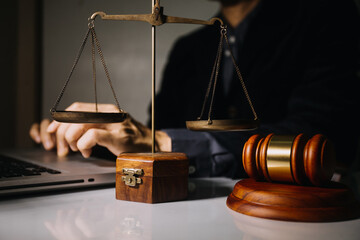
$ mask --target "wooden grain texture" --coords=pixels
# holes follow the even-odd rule
[[[310,185],[310,183],[307,177],[305,172],[304,161],[304,150],[306,145],[309,140],[309,137],[308,137],[303,134],[298,134],[295,138],[293,142],[291,154],[291,164],[292,174],[295,182],[300,185]]]
[[[259,158],[260,167],[262,174],[266,180],[270,182],[271,181],[267,168],[267,150],[271,139],[274,134],[270,134],[265,137],[265,138],[261,143],[259,146],[260,147],[259,151],[259,155],[258,155],[260,159]]]
[[[119,155],[117,159],[116,168],[116,172],[122,172],[122,168],[143,168],[144,172],[143,176],[148,177],[159,177],[181,175],[188,175],[188,161],[186,155],[183,153],[167,152],[165,153],[124,153]]]
[[[188,185],[188,180],[187,176],[161,177],[142,177],[142,183],[134,187],[126,186],[124,182],[122,182],[120,174],[116,174],[116,199],[129,201],[149,203],[158,203],[179,200],[185,199],[187,197]]]
[[[255,152],[256,166],[256,168],[258,172],[259,180],[265,180],[265,178],[262,171],[260,161],[260,156],[262,153],[260,149],[261,149],[260,146],[262,146],[263,142],[265,138],[261,138],[259,142],[258,143],[257,148]]]
[[[227,206],[237,212],[251,216],[277,220],[290,221],[315,222],[323,222],[340,221],[358,218],[360,217],[360,206],[353,195],[351,191],[344,186],[340,184],[333,183],[332,188],[324,188],[308,186],[289,185],[283,184],[263,182],[257,182],[252,179],[244,179],[236,184],[232,192],[227,199]]]
[[[242,158],[244,168],[249,177],[250,177],[257,180],[261,180],[262,178],[257,169],[257,162],[256,164],[257,158],[257,151],[258,147],[257,147],[262,137],[258,134],[254,134],[256,135],[251,136],[245,144],[243,149]]]
[[[179,200],[185,199],[187,197],[188,189],[188,159],[184,153],[125,153],[119,155],[117,159],[116,170],[116,199],[123,200],[148,203],[156,203]],[[138,184],[134,187],[126,185],[120,178],[124,175],[122,171],[123,168],[142,168],[144,173],[139,177],[142,179],[142,183]]]
[[[151,203],[153,202],[152,198],[153,186],[152,182],[152,178],[146,177],[142,177],[142,183],[133,187],[128,186],[123,182],[121,178],[124,175],[116,173],[116,199],[121,200],[140,202]]]
[[[332,175],[335,170],[335,153],[334,148],[329,140],[322,135],[318,134],[311,138],[308,142],[305,147],[304,154],[304,162],[305,172],[308,178],[313,185],[320,186],[327,182],[331,179]]]

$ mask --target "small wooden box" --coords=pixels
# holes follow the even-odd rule
[[[188,187],[188,159],[184,153],[178,153],[170,152],[168,153],[123,153],[118,156],[116,164],[116,199],[121,200],[150,203],[155,203],[171,201],[184,199],[187,197]]]

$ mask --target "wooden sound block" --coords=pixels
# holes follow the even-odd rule
[[[187,198],[188,188],[188,159],[184,153],[168,152],[158,152],[156,153],[123,153],[118,156],[116,164],[116,199],[121,200],[149,203],[155,203],[179,200]]]
[[[232,193],[227,197],[227,206],[234,211],[251,216],[270,219],[288,221],[315,222],[328,222],[355,219],[360,217],[360,206],[351,191],[342,184],[333,183],[331,188],[324,188],[308,186],[303,186],[263,182],[258,182],[253,179],[245,179],[238,182],[235,186]]]

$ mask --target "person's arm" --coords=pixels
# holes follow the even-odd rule
[[[211,133],[207,132],[196,132],[185,129],[165,129],[162,131],[166,132],[171,139],[172,151],[177,152],[184,152],[188,156],[190,163],[190,175],[196,177],[207,177],[224,176],[233,178],[246,176],[242,167],[241,159],[242,147],[244,143],[250,135],[252,133],[228,132]]]

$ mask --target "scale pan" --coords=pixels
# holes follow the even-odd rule
[[[204,120],[186,121],[186,125],[189,130],[196,131],[244,131],[253,130],[259,127],[259,120],[231,119],[226,119],[224,120],[211,120],[211,124],[208,123],[208,120]]]
[[[93,112],[73,111],[55,111],[51,112],[52,117],[55,121],[69,123],[115,123],[124,121],[128,116],[129,115],[125,112]]]

